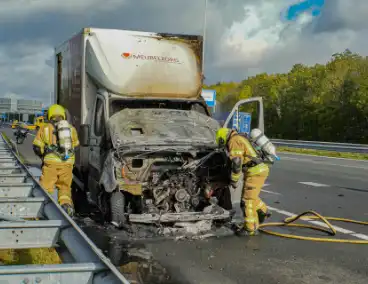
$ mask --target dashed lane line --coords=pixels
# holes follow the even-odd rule
[[[282,195],[279,193],[275,192],[262,189],[262,193],[263,192],[276,195]]]
[[[331,187],[328,185],[319,183],[311,182],[298,182],[298,183],[312,186],[317,187]]]
[[[363,239],[364,240],[368,240],[368,236],[363,234],[357,233],[351,235],[357,238]]]
[[[345,234],[364,240],[368,240],[368,236],[364,234],[359,233],[349,230],[333,225],[334,229],[338,232]],[[294,213],[268,206],[269,209],[278,213],[289,217],[295,216],[299,215]],[[324,223],[319,221],[307,220],[306,219],[307,222],[326,228],[330,228]]]
[[[265,183],[262,188],[261,192],[263,192],[276,195],[280,195],[282,194],[273,191],[265,190],[264,187],[266,187],[270,185],[270,184]]]
[[[263,186],[261,191],[267,193],[277,195],[282,195],[279,193],[263,189],[265,187],[269,186],[270,184],[265,183]]]

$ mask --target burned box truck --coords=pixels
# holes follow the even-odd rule
[[[229,219],[231,206],[227,184],[229,175],[226,155],[217,146],[215,142],[216,131],[220,126],[217,121],[210,117],[205,101],[201,98],[202,82],[202,36],[127,31],[111,29],[86,28],[55,49],[55,102],[64,106],[68,111],[68,119],[77,129],[81,145],[76,154],[76,163],[74,171],[74,180],[100,210],[106,220],[119,227],[128,222],[148,223],[157,221],[170,223],[180,221],[193,221],[205,219]]]

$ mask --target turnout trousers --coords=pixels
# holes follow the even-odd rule
[[[258,230],[259,224],[263,222],[265,218],[268,211],[267,205],[261,200],[259,196],[262,188],[268,176],[268,172],[267,172],[249,176],[245,173],[244,183],[241,204],[243,210],[244,216],[244,229],[249,232],[254,232]]]
[[[54,192],[55,185],[58,190],[58,201],[60,205],[68,204],[73,206],[72,201],[71,187],[73,175],[72,170],[73,172],[73,164],[69,163],[62,164],[58,163],[50,163],[44,162],[42,169],[42,174],[40,178],[40,183],[43,188],[48,191],[48,193],[52,195]]]

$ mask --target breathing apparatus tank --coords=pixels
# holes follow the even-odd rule
[[[67,160],[70,156],[70,155],[72,148],[72,137],[71,128],[67,120],[62,120],[58,122],[56,126],[57,130],[58,142],[60,153],[61,151],[63,155],[62,159]]]
[[[276,153],[276,148],[272,143],[263,133],[260,129],[255,128],[251,131],[250,136],[250,137],[252,141],[256,146],[256,147],[264,153],[267,159],[271,162],[275,160],[280,160]]]

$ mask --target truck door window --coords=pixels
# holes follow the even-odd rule
[[[94,132],[96,136],[102,136],[103,132],[104,134],[105,121],[104,104],[102,99],[97,98],[95,114],[94,127]]]

